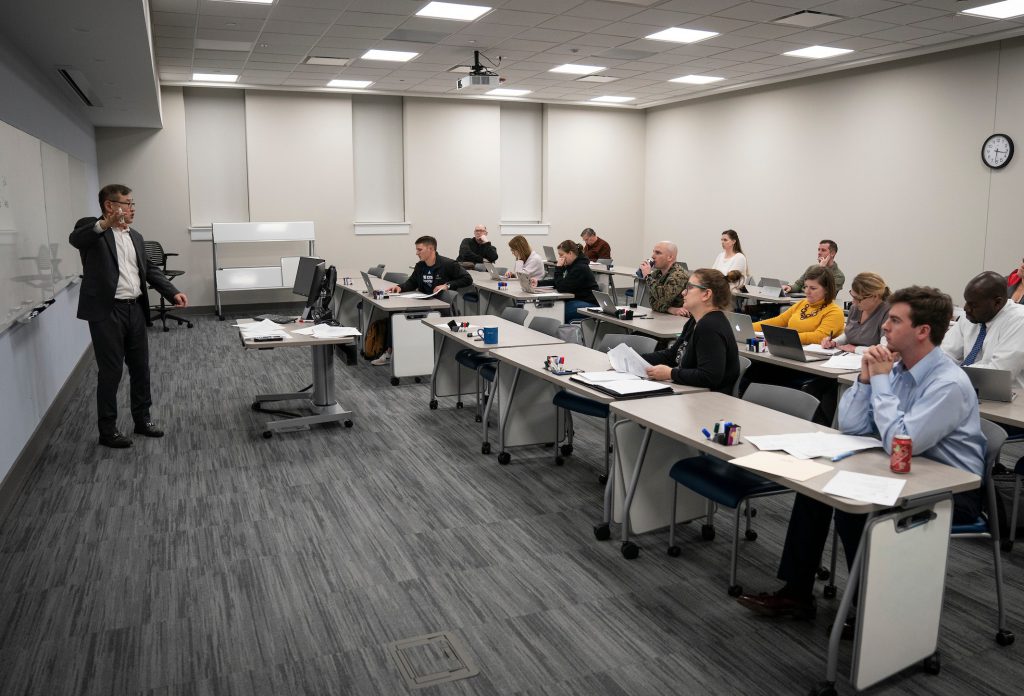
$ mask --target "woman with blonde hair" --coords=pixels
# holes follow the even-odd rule
[[[846,321],[844,332],[836,337],[822,339],[821,344],[823,348],[839,348],[845,351],[862,354],[871,346],[879,344],[882,340],[882,326],[889,313],[888,299],[891,293],[884,280],[877,273],[865,272],[857,275],[852,282],[850,294],[853,304]]]
[[[521,273],[532,279],[542,279],[545,272],[543,260],[539,254],[532,250],[524,235],[516,235],[508,243],[511,251],[516,260],[514,269],[508,271],[505,275],[510,278],[516,277]]]

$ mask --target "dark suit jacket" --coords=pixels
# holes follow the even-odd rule
[[[114,234],[111,228],[98,235],[95,230],[96,216],[79,219],[69,237],[70,244],[80,251],[83,270],[83,278],[77,315],[81,320],[96,321],[107,319],[113,310],[114,296],[119,275]],[[132,227],[130,234],[136,253],[137,264],[140,274],[140,286],[145,297],[147,282],[163,296],[171,301],[179,292],[167,279],[159,268],[148,264],[141,234]],[[148,319],[148,302],[144,302],[145,311]]]

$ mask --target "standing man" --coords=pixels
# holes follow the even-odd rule
[[[832,272],[835,282],[837,292],[842,289],[845,283],[845,275],[835,262],[835,257],[838,251],[838,245],[833,240],[824,239],[819,242],[817,250],[817,263],[808,267],[802,275],[790,285],[785,285],[781,288],[787,293],[792,292],[802,293],[805,279],[811,270],[820,267],[828,268]]]
[[[965,317],[952,324],[941,345],[942,349],[959,365],[1010,371],[1016,390],[1024,391],[1024,305],[1008,301],[1007,286],[1003,275],[988,270],[976,276],[967,283],[964,292],[964,305]]]
[[[580,236],[584,243],[584,254],[590,262],[595,262],[600,259],[612,259],[610,246],[606,241],[598,237],[594,230],[588,227],[583,230]]]
[[[497,260],[498,252],[488,239],[486,226],[478,224],[474,230],[473,236],[464,239],[461,243],[458,256],[456,260],[465,267],[471,268],[478,264],[488,262],[493,263]]]
[[[865,353],[859,378],[843,397],[839,407],[839,427],[844,434],[879,436],[886,453],[891,454],[893,436],[905,433],[912,439],[914,453],[983,477],[987,442],[981,430],[977,400],[967,375],[939,348],[953,311],[950,297],[935,288],[914,286],[892,293],[890,313],[882,328],[888,344],[873,346]],[[787,583],[774,594],[742,595],[737,601],[754,611],[764,615],[813,618],[816,608],[812,592],[815,576],[828,535],[834,508],[806,496],[796,495],[777,577]],[[854,559],[867,516],[835,511],[835,527],[842,541],[849,566]],[[953,524],[975,521],[981,509],[980,489],[954,495]]]
[[[69,238],[69,243],[80,251],[83,269],[83,278],[77,317],[88,321],[98,370],[97,391],[97,410],[100,445],[116,448],[130,447],[131,439],[117,431],[117,393],[124,363],[128,365],[130,379],[131,411],[135,425],[134,433],[150,437],[162,437],[164,433],[150,419],[151,400],[146,325],[147,304],[146,283],[150,284],[163,296],[180,308],[188,307],[187,297],[173,286],[159,269],[148,264],[141,234],[131,227],[135,212],[135,203],[127,186],[115,184],[102,188],[98,195],[102,218],[88,217],[79,220]]]
[[[665,312],[685,317],[682,292],[690,276],[681,263],[676,261],[678,252],[677,245],[667,241],[655,243],[650,260],[642,263],[639,269],[645,280],[650,299],[651,308],[657,312]]]

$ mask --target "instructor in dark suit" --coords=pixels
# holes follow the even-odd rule
[[[115,184],[104,187],[98,194],[102,218],[88,217],[79,220],[69,238],[69,243],[80,251],[83,269],[83,279],[77,317],[88,321],[98,368],[97,405],[100,444],[116,448],[130,447],[131,439],[117,431],[117,393],[125,362],[128,366],[130,378],[131,411],[135,425],[134,432],[149,437],[162,437],[164,433],[150,419],[151,399],[146,325],[148,306],[146,282],[178,307],[187,307],[187,297],[173,286],[158,268],[148,265],[141,234],[131,227],[136,210],[129,187]]]

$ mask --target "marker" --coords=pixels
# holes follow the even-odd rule
[[[855,454],[856,454],[856,451],[849,451],[847,452],[841,453],[831,458],[831,462],[837,462],[842,460]]]
[[[706,428],[702,428],[701,431],[705,438],[709,440],[711,439],[711,434]]]

